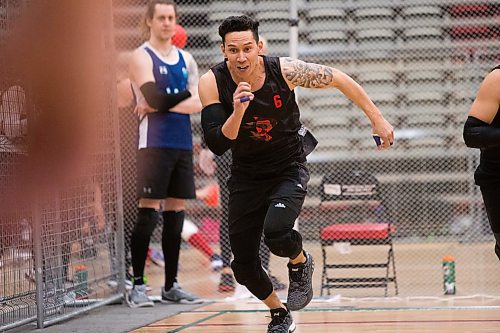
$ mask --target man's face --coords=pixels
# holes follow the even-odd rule
[[[163,4],[156,4],[153,18],[151,20],[147,19],[147,23],[150,28],[151,36],[162,41],[171,39],[174,33],[175,29],[176,21],[176,17],[174,7],[175,6]]]
[[[225,35],[225,43],[221,45],[222,52],[228,61],[228,66],[231,72],[239,76],[244,77],[251,75],[257,67],[259,63],[258,58],[259,52],[262,47],[262,42],[257,43],[253,35],[252,31],[248,30],[249,31],[231,32]]]

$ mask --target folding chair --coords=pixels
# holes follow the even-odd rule
[[[396,296],[398,293],[392,237],[394,229],[390,215],[384,205],[380,194],[378,180],[371,174],[360,171],[352,171],[325,175],[322,180],[321,205],[330,220],[328,225],[320,229],[320,234],[323,262],[321,288],[321,297],[325,289],[330,296],[330,289],[337,288],[385,288],[385,296],[387,296],[388,284],[393,282]],[[382,246],[387,250],[385,259],[375,262],[368,262],[359,258],[356,253],[349,253],[352,245],[352,250],[356,246]],[[384,276],[378,276],[377,268],[385,271]],[[335,254],[335,252],[346,252],[343,254]],[[332,247],[338,250],[333,252]],[[389,273],[392,266],[392,274]],[[343,256],[342,261],[339,256]]]

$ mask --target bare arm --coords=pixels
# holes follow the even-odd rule
[[[362,87],[349,76],[341,71],[332,67],[311,63],[307,63],[300,60],[289,58],[280,58],[281,68],[282,73],[290,88],[293,89],[298,86],[317,89],[328,88],[335,88],[341,91],[344,95],[358,106],[364,112],[371,122],[373,133],[379,135],[383,141],[382,148],[387,148],[394,142],[394,135],[393,128],[384,118],[379,110],[371,100]]]
[[[156,82],[153,73],[153,63],[151,58],[143,49],[138,49],[133,52],[129,65],[129,76],[131,81],[134,82],[137,87],[140,87],[144,84],[148,82]]]
[[[124,108],[133,104],[134,98],[130,81],[128,78],[125,78],[117,82],[117,104],[118,108]]]
[[[491,124],[497,113],[500,105],[500,69],[497,69],[487,75],[480,86],[475,100],[470,109],[469,115],[481,120],[489,124]]]
[[[202,107],[204,107],[211,104],[220,103],[218,89],[217,90],[216,80],[214,75],[212,71],[208,71],[208,72],[201,76],[198,86],[198,92]]]
[[[198,86],[199,78],[198,67],[196,62],[190,53],[184,51],[188,74],[188,88],[191,93],[191,97],[178,104],[171,109],[171,111],[179,113],[191,114],[201,112],[202,106],[198,94]]]
[[[491,126],[491,124],[497,115],[500,104],[500,70],[497,69],[487,75],[481,84],[475,100],[471,107],[468,117],[464,125],[463,137],[466,145],[472,148],[482,148],[482,149],[500,146],[500,128]]]

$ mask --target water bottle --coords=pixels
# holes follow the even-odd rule
[[[455,268],[455,261],[454,257],[450,256],[446,256],[442,258],[443,276],[443,280],[444,294],[447,295],[454,295],[456,292]]]
[[[79,297],[83,297],[87,295],[88,293],[88,270],[86,266],[82,264],[75,267],[75,292]]]

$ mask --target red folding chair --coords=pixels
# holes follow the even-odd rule
[[[322,181],[321,206],[330,220],[323,222],[324,227],[320,229],[320,235],[323,261],[321,291],[321,297],[325,289],[330,296],[330,289],[339,288],[385,288],[385,296],[387,296],[389,283],[394,283],[395,294],[398,294],[393,243],[394,226],[380,195],[378,180],[372,175],[361,171],[326,174]],[[383,246],[385,257],[374,262],[368,262],[351,251],[356,246]],[[374,269],[379,269],[384,272],[380,273]]]

